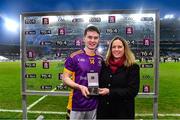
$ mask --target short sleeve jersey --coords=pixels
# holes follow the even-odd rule
[[[74,82],[79,84],[81,85],[88,86],[87,73],[92,73],[92,72],[96,73],[100,73],[101,68],[101,64],[102,60],[103,60],[101,56],[96,54],[91,56],[87,55],[84,50],[79,50],[73,53],[66,59],[65,64],[64,72],[67,72],[71,74],[72,76],[72,80],[74,80]],[[93,96],[91,96],[88,98],[84,97],[81,92],[80,90],[74,89],[73,89],[70,94],[69,99],[68,106],[67,108],[71,110],[78,111],[86,111],[93,110],[97,107],[98,101],[97,102],[97,97]]]

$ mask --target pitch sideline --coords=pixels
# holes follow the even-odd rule
[[[36,113],[49,114],[57,114],[62,115],[67,113],[65,112],[60,112],[46,111],[26,111],[29,113]],[[164,117],[167,116],[178,117],[176,116],[180,117],[180,114],[176,114],[175,112],[175,114],[171,114],[167,113],[168,114],[160,114],[162,113],[158,114],[158,116]],[[22,113],[22,110],[12,110],[4,109],[0,109],[0,112],[13,112]],[[153,116],[153,114],[137,114],[139,113],[135,114],[137,116]]]

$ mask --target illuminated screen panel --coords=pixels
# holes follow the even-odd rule
[[[57,13],[36,14],[38,13],[30,14],[26,14],[22,15],[22,41],[24,45],[23,49],[23,59],[25,63],[24,67],[25,73],[24,78],[26,82],[27,90],[48,91],[55,91],[68,90],[67,87],[62,84],[62,75],[64,62],[67,56],[74,51],[83,48],[83,33],[85,28],[90,24],[97,26],[101,32],[100,40],[101,38],[100,44],[98,49],[101,54],[105,57],[109,43],[112,38],[117,35],[124,37],[128,42],[130,46],[136,57],[136,59],[140,66],[141,70],[141,81],[140,92],[145,93],[149,93],[154,91],[154,61],[154,57],[156,34],[156,16],[155,12],[141,13],[134,13],[128,12],[122,13],[121,11],[117,12],[117,10],[115,13],[111,12],[111,14],[99,13],[87,13],[79,14],[69,13],[65,14]]]

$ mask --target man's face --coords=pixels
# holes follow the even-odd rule
[[[87,31],[86,37],[85,35],[84,38],[85,46],[90,50],[95,50],[99,43],[99,34],[95,31]]]

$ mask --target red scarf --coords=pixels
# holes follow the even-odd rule
[[[120,58],[118,61],[114,61],[114,59],[112,58],[109,59],[109,65],[112,72],[113,73],[115,73],[118,68],[119,67],[120,67],[124,64],[125,58],[126,57],[124,57]]]

